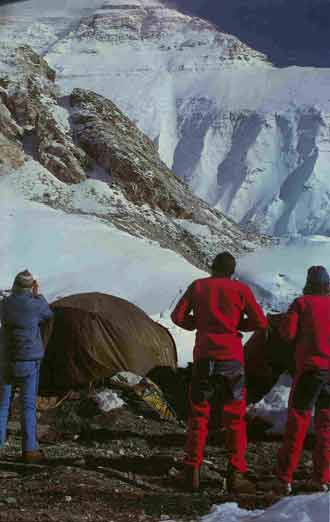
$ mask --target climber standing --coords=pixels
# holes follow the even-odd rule
[[[280,493],[289,494],[292,488],[291,484],[293,475],[299,461],[310,422],[313,408],[315,407],[315,444],[313,456],[313,476],[307,485],[307,489],[311,491],[330,491],[330,294],[330,278],[326,269],[322,266],[311,266],[308,271],[306,283],[302,295],[293,301],[280,326],[280,334],[287,341],[294,343],[295,351],[295,364],[296,368],[289,400],[288,417],[283,443],[278,455],[278,481],[275,487]]]
[[[236,260],[229,252],[221,252],[213,261],[211,276],[193,282],[177,304],[171,316],[174,323],[187,330],[197,330],[193,356],[193,372],[190,390],[190,407],[186,445],[185,468],[185,482],[188,489],[196,491],[199,487],[199,473],[208,434],[208,427],[211,411],[211,403],[216,403],[222,407],[223,423],[226,429],[226,443],[228,454],[227,486],[230,492],[253,493],[256,486],[245,477],[247,469],[245,457],[247,442],[245,415],[246,411],[246,397],[244,371],[244,358],[242,336],[238,330],[250,331],[267,328],[267,319],[248,286],[232,278],[236,267]]]
[[[38,284],[29,271],[25,270],[16,275],[11,294],[1,302],[1,326],[5,351],[5,363],[1,365],[0,386],[0,448],[4,445],[6,438],[7,426],[13,386],[20,388],[22,443],[22,458],[25,463],[36,463],[43,459],[43,453],[38,451],[37,436],[36,403],[38,390],[40,362],[44,355],[44,349],[40,331],[40,323],[52,317],[53,313],[44,297],[39,294]]]

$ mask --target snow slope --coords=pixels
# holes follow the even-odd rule
[[[54,210],[44,205],[28,201],[16,192],[9,176],[0,179],[0,227],[2,234],[0,246],[1,269],[0,280],[0,288],[9,289],[17,272],[27,267],[36,275],[48,300],[78,292],[97,291],[114,294],[132,301],[150,314],[157,314],[168,308],[180,287],[188,284],[192,279],[204,274],[178,255],[169,250],[160,248],[158,244],[150,241],[135,238],[96,218],[68,214],[60,210]]]

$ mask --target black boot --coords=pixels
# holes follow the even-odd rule
[[[184,470],[184,488],[188,491],[198,491],[200,486],[200,468],[198,467],[186,466]]]
[[[302,493],[303,492],[309,493],[316,492],[330,492],[330,483],[323,482],[315,479],[308,480],[301,488]]]
[[[247,478],[244,473],[240,472],[229,465],[227,473],[227,488],[229,493],[242,494],[256,494],[256,485]]]
[[[41,464],[45,462],[46,458],[44,454],[41,450],[36,450],[32,451],[23,451],[22,454],[22,461],[26,464]]]

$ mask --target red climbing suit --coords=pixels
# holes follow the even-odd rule
[[[238,330],[248,331],[267,327],[267,320],[248,286],[232,279],[223,277],[209,277],[193,282],[177,304],[171,316],[174,323],[188,330],[197,330],[194,351],[194,366],[192,383],[190,393],[190,408],[186,449],[186,465],[197,467],[201,465],[208,432],[208,425],[211,412],[211,399],[215,399],[222,404],[222,418],[227,434],[226,440],[230,464],[240,472],[246,472],[245,454],[247,445],[245,415],[246,406],[243,363],[244,359],[242,337]]]
[[[288,417],[283,445],[279,452],[278,459],[278,477],[285,482],[291,482],[293,474],[298,464],[311,418],[313,409],[315,406],[315,446],[313,455],[314,479],[321,483],[330,483],[330,297],[326,295],[306,295],[296,299],[292,304],[283,320],[280,330],[281,336],[288,341],[295,341],[296,373],[290,395]]]

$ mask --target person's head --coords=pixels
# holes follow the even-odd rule
[[[35,283],[35,280],[32,274],[27,269],[23,271],[18,273],[15,277],[12,289],[13,293],[31,292],[33,287]]]
[[[313,266],[308,269],[307,273],[307,277],[304,289],[303,290],[304,295],[326,295],[330,293],[330,278],[328,273],[324,266]]]
[[[228,252],[222,252],[217,255],[213,261],[211,269],[212,271],[212,275],[218,277],[230,277],[234,274],[236,266],[236,261],[233,255]]]

